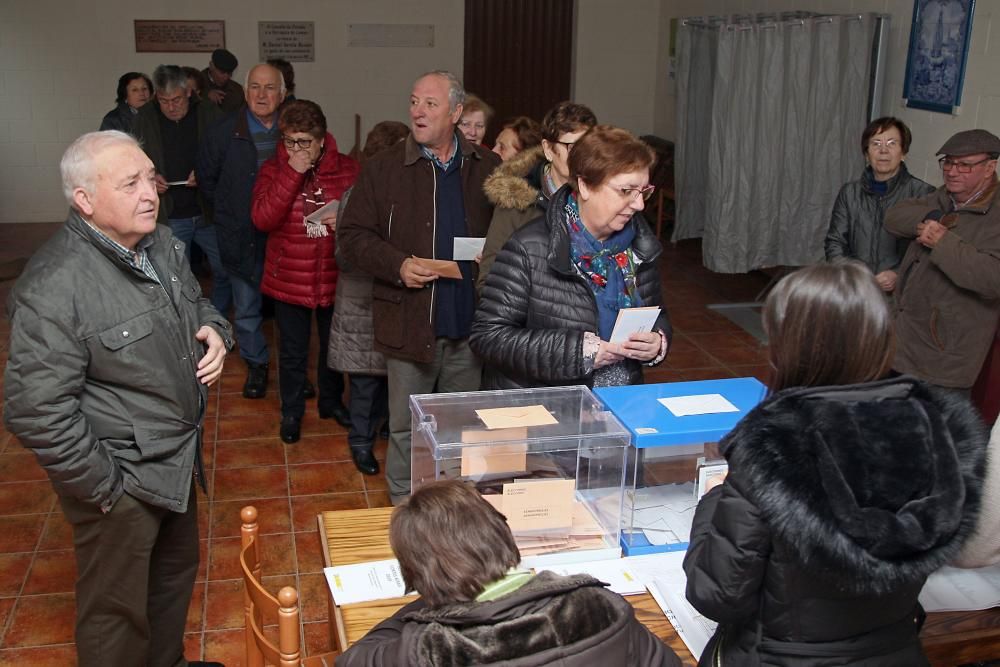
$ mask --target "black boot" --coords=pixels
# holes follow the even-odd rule
[[[320,419],[334,419],[340,425],[346,428],[350,428],[351,424],[351,419],[349,411],[342,403],[338,402],[327,405],[321,405],[318,409]]]
[[[280,436],[283,442],[287,444],[292,444],[300,440],[301,418],[290,416],[283,416],[281,421],[280,430]]]
[[[311,381],[307,378],[304,385],[303,391],[303,395],[306,400],[310,400],[316,397],[317,393],[315,387]]]
[[[377,475],[379,471],[379,465],[374,456],[372,447],[351,447],[352,458],[358,471],[366,475]]]
[[[260,399],[265,397],[267,388],[268,378],[268,364],[254,364],[248,363],[248,372],[246,381],[243,390],[243,397],[250,399]]]

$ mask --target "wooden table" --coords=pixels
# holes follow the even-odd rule
[[[1000,608],[977,612],[929,613],[921,637],[923,646],[934,667],[947,667],[984,660],[1000,659]],[[393,558],[388,539],[388,527],[392,508],[324,512],[317,516],[325,566],[340,565]],[[362,637],[379,622],[390,616],[412,598],[401,598],[339,606],[333,603],[332,595],[328,595],[331,623],[331,640],[341,651]],[[625,597],[634,607],[638,620],[676,652],[686,667],[695,667],[697,663],[651,596],[645,594]]]

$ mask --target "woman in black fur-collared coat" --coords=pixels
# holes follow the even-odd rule
[[[697,509],[685,564],[688,598],[698,610],[721,624],[698,664],[905,667],[928,665],[917,636],[924,615],[916,599],[928,575],[954,557],[975,525],[980,498],[986,438],[983,425],[968,402],[907,376],[883,379],[891,365],[894,343],[889,310],[870,272],[854,261],[811,266],[785,278],[769,296],[763,313],[774,371],[771,396],[753,411],[720,443],[730,469],[725,482],[705,495]]]

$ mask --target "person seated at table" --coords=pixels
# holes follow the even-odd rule
[[[631,604],[588,575],[561,576],[547,571],[535,575],[516,569],[521,557],[505,518],[469,486],[455,480],[431,483],[414,492],[392,515],[388,534],[408,592],[417,591],[422,597],[400,609],[336,659],[337,667],[502,664],[508,667],[555,664],[570,667],[614,666],[680,666],[678,656],[636,620]]]
[[[909,667],[928,664],[918,636],[924,615],[917,598],[929,574],[955,557],[974,527],[981,497],[985,433],[975,409],[965,400],[909,376],[888,377],[894,350],[892,318],[875,276],[857,260],[810,265],[782,279],[765,301],[763,317],[772,368],[771,394],[719,443],[730,469],[724,482],[704,495],[696,509],[685,564],[688,600],[704,615],[720,624],[701,657],[700,665],[795,665]]]

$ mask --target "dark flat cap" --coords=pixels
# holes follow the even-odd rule
[[[1000,138],[984,129],[974,129],[957,133],[947,140],[937,153],[939,155],[945,155],[962,156],[982,153],[993,154],[1000,154]]]
[[[212,52],[211,61],[215,67],[223,72],[230,74],[238,67],[238,61],[235,55],[228,50],[219,48]]]

